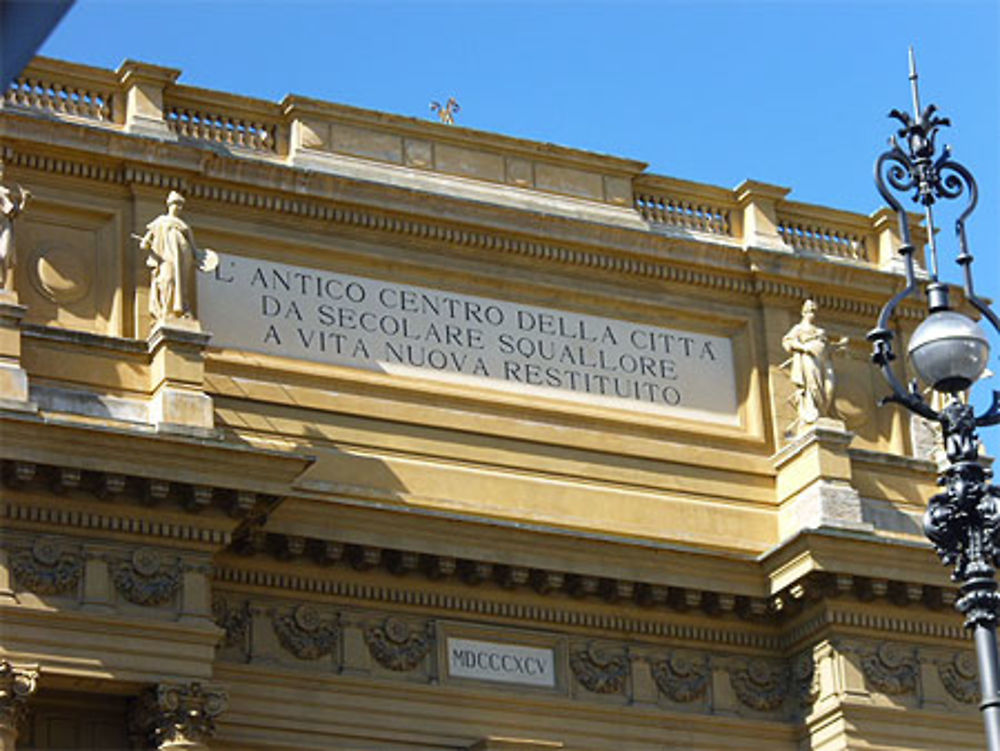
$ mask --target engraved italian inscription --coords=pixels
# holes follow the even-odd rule
[[[723,337],[476,296],[229,255],[223,255],[213,274],[199,278],[200,316],[215,345],[389,373],[457,382],[618,408],[658,412],[682,418],[733,425],[739,422],[731,340]]]

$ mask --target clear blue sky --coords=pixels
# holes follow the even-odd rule
[[[748,177],[793,188],[792,198],[868,213],[880,205],[871,177],[872,163],[895,128],[885,115],[893,107],[909,110],[906,49],[916,46],[923,103],[935,102],[954,125],[940,137],[974,173],[980,186],[980,206],[968,225],[979,292],[1000,301],[1000,4],[999,0],[799,2],[541,2],[528,0],[427,2],[216,1],[78,0],[40,52],[46,55],[112,68],[128,58],[181,68],[183,83],[275,100],[289,93],[426,118],[429,101],[454,95],[461,104],[460,125],[648,161],[653,172],[731,187]],[[983,432],[991,454],[1000,455],[1000,426]],[[992,369],[1000,374],[1000,337],[993,336]],[[941,221],[946,254],[954,247],[949,221]]]

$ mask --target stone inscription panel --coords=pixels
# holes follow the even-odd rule
[[[199,316],[214,345],[405,375],[459,382],[517,392],[729,425],[739,424],[732,345],[728,338],[434,289],[223,254],[215,273],[199,275]]]
[[[446,642],[448,670],[449,676],[497,682],[553,688],[556,686],[554,649],[531,647],[486,641],[449,637]]]

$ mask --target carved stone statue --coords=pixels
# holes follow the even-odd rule
[[[845,347],[848,340],[844,337],[831,341],[823,328],[814,325],[817,307],[814,301],[808,299],[801,308],[801,320],[784,335],[781,345],[791,356],[781,367],[789,370],[789,377],[796,389],[791,400],[797,411],[796,419],[789,425],[787,433],[793,435],[804,426],[813,424],[821,417],[837,417],[834,405],[835,378],[831,357],[832,349]]]
[[[206,272],[214,270],[218,263],[218,256],[213,250],[197,248],[191,228],[179,217],[186,199],[179,193],[172,190],[166,199],[167,213],[159,216],[147,225],[147,231],[139,240],[140,248],[148,252],[146,263],[151,269],[151,279],[149,309],[155,321],[163,322],[171,318],[194,318],[195,270]]]
[[[16,263],[14,233],[14,220],[25,208],[31,196],[31,192],[19,185],[12,189],[0,184],[0,290],[6,290],[11,289],[13,284],[12,271]]]

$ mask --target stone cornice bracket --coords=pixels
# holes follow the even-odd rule
[[[743,211],[743,248],[760,248],[788,253],[793,251],[785,244],[778,230],[777,205],[792,191],[788,188],[764,183],[752,180],[745,180],[734,189],[739,208]]]
[[[37,413],[37,406],[29,398],[28,374],[21,366],[20,360],[21,350],[21,323],[27,311],[26,307],[19,304],[16,291],[0,289],[0,408]]]
[[[16,666],[5,660],[0,660],[0,748],[9,748],[13,749],[19,726],[26,720],[27,703],[36,691],[39,674],[38,666]]]
[[[185,749],[189,751],[206,751],[208,742],[215,733],[215,719],[226,709],[228,702],[227,692],[218,685],[192,682],[188,683],[164,683],[145,689],[133,702],[129,718],[130,732],[134,745],[139,748],[168,749]]]
[[[148,338],[148,349],[150,356],[150,392],[152,396],[150,416],[159,431],[209,437],[215,436],[213,402],[204,389],[204,352],[211,335],[202,331],[197,321],[192,319],[177,319],[155,325]]]
[[[176,134],[170,129],[164,106],[164,92],[181,74],[180,70],[130,60],[126,60],[117,70],[119,81],[125,93],[125,131],[132,134],[153,137],[166,140],[177,140]]]

